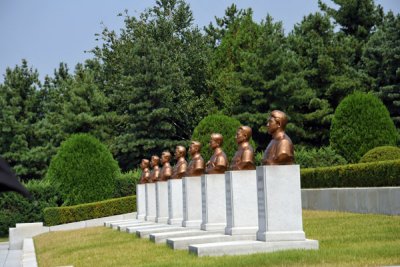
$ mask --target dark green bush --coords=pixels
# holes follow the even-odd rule
[[[82,204],[73,206],[48,208],[44,209],[44,219],[45,225],[50,226],[80,221],[104,217],[121,214],[128,213],[136,211],[136,196],[129,196],[127,197],[112,199],[107,200],[98,202]]]
[[[303,148],[295,149],[295,160],[296,164],[299,164],[301,168],[308,168],[325,167],[348,164],[347,162],[342,156],[338,154],[330,147],[322,147],[318,149],[312,148],[311,149]]]
[[[371,149],[370,151],[369,151],[361,158],[360,163],[373,162],[391,160],[395,160],[400,159],[400,148],[392,146],[382,146]]]
[[[365,153],[374,147],[386,145],[395,145],[398,139],[398,135],[396,129],[387,109],[381,101],[375,95],[356,92],[344,98],[336,110],[332,121],[330,135],[330,141],[331,147],[345,158],[348,162],[357,163]]]
[[[202,145],[201,153],[203,157],[206,162],[209,160],[213,153],[212,149],[209,147],[210,135],[213,133],[221,133],[224,139],[222,148],[226,154],[229,161],[233,156],[237,149],[237,145],[235,139],[236,132],[238,128],[242,124],[238,120],[224,115],[218,114],[206,116],[195,128],[191,140],[199,141]],[[256,149],[253,139],[251,143],[254,149]]]
[[[31,180],[25,184],[25,186],[31,194],[33,198],[32,200],[27,199],[16,193],[12,192],[0,193],[0,236],[7,236],[10,227],[15,227],[15,223],[25,223],[43,221],[43,214],[42,212],[44,208],[57,206],[61,200],[61,196],[57,192],[51,184],[45,181]]]
[[[320,188],[343,187],[372,187],[395,186],[400,186],[400,160],[394,160],[392,161],[385,161],[370,163],[364,163],[344,165],[332,167],[301,169],[301,188]]]
[[[97,201],[112,198],[115,191],[116,179],[120,172],[117,162],[113,158],[109,150],[97,139],[87,134],[77,134],[72,136],[62,143],[60,148],[57,153],[52,159],[46,177],[46,179],[56,186],[59,191],[62,195],[64,201],[64,205],[71,205]]]
[[[133,195],[136,195],[136,186],[140,179],[141,171],[140,169],[136,169],[125,173],[121,173],[116,179],[116,186],[115,190],[114,197],[115,198]]]

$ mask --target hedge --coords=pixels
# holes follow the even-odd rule
[[[389,161],[385,161],[366,163],[353,164],[330,167],[315,168],[301,169],[301,188],[321,188],[344,187],[372,187],[395,186],[400,186],[400,160],[391,160]]]
[[[128,213],[136,211],[136,196],[129,196],[127,197],[117,198],[98,202],[83,204],[72,206],[47,208],[43,210],[44,215],[44,219],[45,225],[50,226],[74,222],[98,218],[121,214]]]

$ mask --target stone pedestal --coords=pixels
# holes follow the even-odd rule
[[[201,176],[202,207],[202,219],[201,230],[221,230],[225,229],[226,225],[226,207],[225,184],[225,174],[208,174]]]
[[[182,181],[183,195],[183,221],[182,226],[187,227],[191,227],[200,229],[200,227],[202,220],[202,204],[201,181],[201,176],[195,176],[191,177],[183,177]]]
[[[148,221],[153,221],[154,223],[156,216],[156,195],[155,184],[153,183],[147,183],[146,185],[145,183],[146,201],[146,213],[145,220]]]
[[[137,214],[136,218],[139,220],[144,220],[146,215],[146,193],[145,184],[137,184],[136,187],[136,192],[137,210]]]
[[[227,225],[224,232],[229,235],[244,234],[256,234],[258,229],[258,219],[257,196],[257,183],[256,170],[249,170],[245,171],[229,171],[225,173],[226,203],[226,213]]]
[[[166,181],[158,181],[160,182],[156,182],[156,216],[155,221],[159,223],[167,223],[168,219],[168,182]]]
[[[278,166],[261,166],[257,167],[257,185],[258,207],[258,217],[259,229],[257,233],[257,240],[264,241],[302,241],[306,240],[302,222],[302,209],[301,200],[300,177],[300,169],[299,165],[282,165]]]
[[[182,204],[183,206],[182,193],[182,180],[180,179],[170,179],[172,180],[168,180],[168,224],[181,226],[182,225],[183,215],[183,209]]]

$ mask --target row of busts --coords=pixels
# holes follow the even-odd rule
[[[147,159],[143,159],[140,165],[142,172],[140,183],[150,183],[160,181],[166,181],[170,179],[180,179],[184,177],[199,176],[205,174],[222,174],[229,170],[235,171],[255,169],[254,150],[249,141],[252,135],[252,129],[247,126],[240,126],[237,130],[235,138],[238,147],[236,152],[228,167],[228,161],[226,155],[222,149],[223,137],[220,133],[211,133],[209,145],[213,152],[213,154],[206,164],[201,154],[201,143],[197,141],[192,141],[189,148],[189,152],[191,159],[188,165],[186,158],[186,148],[183,146],[177,146],[174,155],[177,163],[173,167],[170,165],[171,155],[170,151],[164,151],[161,156],[161,162],[162,168],[160,168],[160,157],[153,155],[150,161]],[[271,113],[267,123],[268,133],[272,135],[272,139],[265,151],[262,162],[263,165],[282,165],[293,164],[294,158],[293,144],[288,136],[284,132],[287,121],[286,114],[276,110]]]

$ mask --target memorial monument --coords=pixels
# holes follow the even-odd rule
[[[161,160],[162,168],[159,177],[158,181],[165,181],[169,180],[172,174],[172,168],[170,164],[171,156],[170,152],[169,151],[166,151],[162,152]]]
[[[200,153],[201,149],[201,143],[197,141],[192,141],[189,150],[189,152],[191,156],[191,161],[190,161],[185,174],[186,177],[195,176],[200,176],[200,175],[204,174],[205,169],[205,165],[204,160]]]
[[[149,166],[150,164],[148,159],[142,159],[140,166],[142,173],[140,179],[140,184],[144,184],[150,182],[150,171]]]
[[[252,131],[250,127],[246,126],[240,126],[237,130],[235,138],[238,145],[238,148],[231,162],[230,170],[255,170],[254,155],[254,150],[250,144],[249,141],[252,135]]]
[[[272,139],[265,151],[262,162],[263,165],[288,165],[293,164],[294,160],[294,148],[291,140],[285,132],[286,125],[288,121],[287,115],[283,112],[278,110],[273,110],[268,120],[267,124],[268,134],[272,135]]]
[[[159,180],[160,174],[160,170],[159,165],[160,159],[157,155],[153,155],[151,158],[150,164],[152,168],[150,175],[150,181],[153,182],[157,182]]]
[[[217,133],[213,133],[210,137],[210,142],[209,144],[211,148],[214,152],[210,159],[207,163],[205,172],[208,174],[222,174],[226,171],[228,166],[228,162],[226,154],[224,152],[221,147],[223,143],[223,137],[221,134]]]
[[[186,154],[186,148],[182,146],[177,146],[175,152],[175,158],[177,161],[174,167],[173,167],[171,179],[180,179],[185,175],[187,168],[187,162],[185,158]]]

